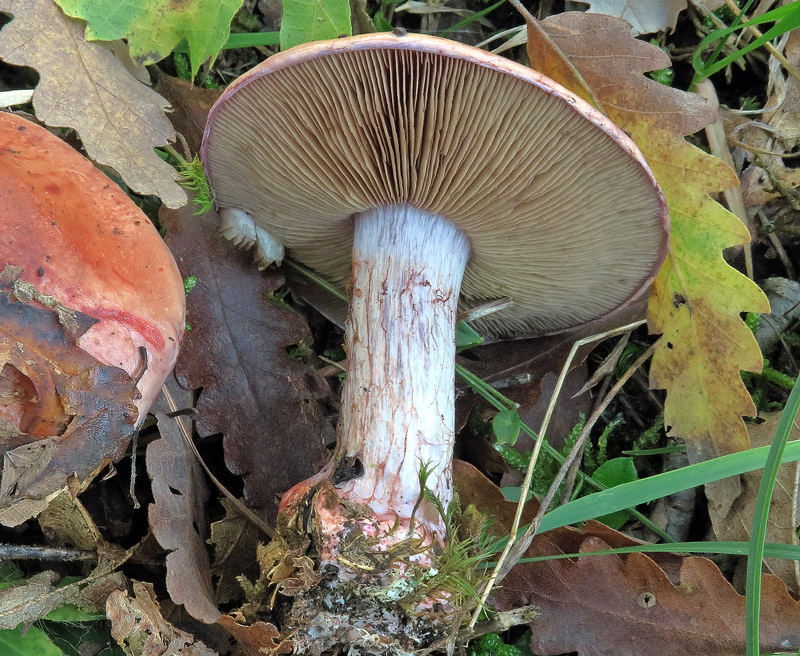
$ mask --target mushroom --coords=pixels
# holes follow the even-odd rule
[[[454,369],[456,313],[501,297],[512,298],[511,306],[475,321],[477,331],[500,337],[552,334],[608,316],[646,290],[667,254],[668,212],[661,192],[635,144],[595,108],[538,72],[480,50],[443,39],[395,32],[306,44],[275,55],[233,82],[209,113],[201,154],[219,208],[260,229],[267,241],[281,243],[293,257],[350,292],[345,348],[349,355],[337,445],[332,459],[320,474],[288,491],[280,505],[288,517],[313,503],[320,560],[348,571],[342,551],[360,531],[375,551],[387,551],[411,533],[435,545],[445,538],[445,526],[435,503],[421,502],[420,473],[428,472],[427,489],[446,508],[453,499],[451,467],[454,438]]]
[[[87,315],[97,321],[80,337],[79,346],[102,363],[120,368],[136,379],[141,398],[135,399],[140,425],[175,362],[183,334],[185,304],[182,280],[174,259],[150,220],[116,184],[74,149],[42,127],[13,114],[0,113],[0,270],[7,266],[21,267],[20,281],[30,286],[41,298],[49,296],[64,307]],[[4,408],[11,414],[11,408],[0,403],[0,420],[4,420]],[[14,379],[11,372],[0,372],[0,378]],[[20,432],[26,432],[25,426],[16,426]]]

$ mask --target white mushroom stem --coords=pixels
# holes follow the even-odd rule
[[[431,472],[426,485],[446,508],[453,498],[452,475],[452,455],[454,443],[454,377],[456,312],[460,287],[470,250],[466,236],[446,218],[403,205],[374,209],[356,216],[353,252],[353,278],[346,338],[349,361],[343,394],[338,458],[358,459],[363,467],[363,474],[337,486],[341,498],[368,506],[378,517],[392,523],[397,519],[407,525],[420,495],[419,473],[424,464]],[[442,521],[431,504],[423,503],[416,513],[417,526],[442,534]]]

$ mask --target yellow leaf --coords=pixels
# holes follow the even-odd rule
[[[667,389],[665,424],[673,433],[686,439],[693,462],[750,447],[742,416],[754,416],[756,411],[740,377],[739,370],[758,371],[762,365],[761,353],[753,335],[738,315],[743,311],[767,312],[769,307],[765,296],[754,283],[727,264],[721,255],[724,248],[748,241],[750,235],[737,217],[710,198],[709,192],[721,191],[737,184],[733,171],[720,160],[667,133],[642,127],[631,131],[668,199],[672,226],[670,252],[651,289],[648,319],[651,331],[664,333],[652,361],[650,377],[652,387]]]
[[[669,206],[672,225],[669,254],[651,289],[648,320],[651,331],[663,333],[651,366],[651,386],[666,389],[665,422],[671,433],[686,439],[693,462],[749,447],[749,442],[742,416],[755,415],[755,407],[740,378],[740,370],[759,371],[763,362],[758,345],[739,315],[744,311],[768,312],[768,302],[758,286],[723,261],[722,249],[749,241],[746,226],[709,196],[739,184],[733,171],[720,160],[689,144],[684,137],[715,120],[702,97],[659,85],[642,73],[666,67],[670,62],[660,49],[633,38],[628,23],[614,17],[570,12],[547,18],[538,30],[528,14],[528,54],[533,65],[585,98],[589,89],[597,105],[635,140],[662,188]],[[559,52],[569,65],[552,66],[553,52]]]

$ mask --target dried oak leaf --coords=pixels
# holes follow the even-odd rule
[[[43,309],[30,302],[23,302],[13,293],[19,272],[12,266],[0,273],[0,380],[6,383],[0,390],[0,401],[4,406],[3,415],[7,418],[0,433],[0,451],[3,455],[3,469],[0,481],[0,524],[17,525],[42,511],[56,492],[72,481],[71,488],[82,489],[102,467],[122,457],[132,435],[137,412],[132,400],[137,393],[134,380],[122,370],[101,364],[77,345],[79,338],[95,321],[89,317],[63,308]]]
[[[652,287],[648,316],[650,330],[664,334],[655,351],[650,373],[652,386],[666,389],[665,424],[673,435],[686,439],[691,462],[749,448],[749,442],[742,416],[753,416],[756,410],[739,374],[740,370],[759,371],[763,360],[755,338],[740,317],[743,311],[768,312],[767,298],[755,284],[726,263],[722,256],[723,249],[750,240],[748,230],[738,219],[709,196],[737,185],[736,175],[725,163],[689,144],[683,137],[704,127],[716,118],[701,97],[664,86],[644,76],[644,72],[669,66],[669,59],[659,48],[632,38],[628,24],[619,19],[595,14],[569,13],[551,17],[540,23],[528,15],[528,52],[533,67],[546,63],[557,53],[562,63],[556,74],[568,68],[573,74],[557,80],[569,86],[579,79],[583,82],[575,91],[584,94],[588,87],[610,119],[630,134],[645,156],[668,201],[672,225],[669,253]],[[707,494],[723,516],[740,490],[730,482],[707,487]]]
[[[579,556],[573,559],[517,565],[505,579],[496,599],[501,610],[532,604],[540,613],[532,623],[531,650],[543,656],[575,651],[581,656],[629,656],[651,653],[667,656],[693,654],[708,656],[728,656],[745,653],[745,598],[737,593],[710,560],[697,557],[683,558],[677,583],[671,582],[665,572],[647,555],[636,553],[626,556]],[[800,603],[791,598],[784,584],[776,577],[765,575],[763,580],[761,618],[761,644],[764,651],[796,651],[800,645]],[[608,549],[609,545],[600,538],[589,537],[580,545],[580,553]],[[543,540],[534,555],[565,553],[553,543]]]
[[[151,584],[137,581],[133,581],[133,599],[122,590],[116,590],[109,595],[106,605],[106,614],[111,623],[111,634],[125,652],[131,656],[218,656],[216,652],[190,634],[176,628],[163,618]]]
[[[255,556],[261,535],[259,529],[239,511],[235,504],[228,499],[222,498],[221,503],[225,512],[225,516],[211,524],[209,542],[213,547],[214,556],[212,574],[215,580],[215,598],[218,605],[243,598],[243,590],[235,577],[242,576],[254,579],[258,574],[258,565]]]
[[[679,13],[687,7],[687,0],[638,0],[634,2],[627,0],[578,0],[589,5],[586,13],[604,14],[621,18],[631,24],[633,35],[652,33],[675,28]]]
[[[310,368],[288,356],[286,349],[309,338],[308,328],[299,314],[271,302],[269,297],[282,283],[282,275],[274,270],[257,273],[250,254],[235,249],[218,235],[219,218],[214,211],[197,217],[189,207],[176,211],[162,211],[160,219],[167,228],[166,240],[184,274],[197,276],[197,285],[187,298],[187,320],[190,325],[175,369],[182,384],[193,389],[203,388],[197,404],[197,429],[202,436],[223,433],[226,464],[233,473],[244,476],[244,496],[249,505],[265,509],[271,521],[278,515],[275,498],[294,484],[318,471],[327,458],[325,443],[333,430],[323,416],[318,402],[331,394],[326,381]]]
[[[207,623],[214,623],[221,614],[215,605],[210,576],[210,562],[203,538],[200,533],[205,524],[205,502],[209,496],[199,464],[182,437],[176,420],[168,418],[161,411],[156,413],[161,438],[148,445],[146,455],[147,470],[151,478],[154,501],[148,508],[149,523],[153,533],[161,546],[170,552],[166,559],[167,572],[166,583],[171,599],[176,603],[183,604],[190,615]]]
[[[176,182],[177,172],[154,152],[154,148],[165,145],[176,136],[164,112],[168,103],[154,91],[134,78],[108,47],[84,41],[82,22],[66,17],[52,0],[0,0],[0,11],[13,14],[13,20],[2,28],[0,40],[0,58],[10,64],[33,67],[41,77],[32,98],[37,118],[50,126],[72,128],[77,131],[89,157],[116,170],[128,186],[138,193],[158,195],[167,206],[180,207],[186,203],[186,194]]]
[[[531,623],[531,651],[544,656],[576,651],[581,656],[630,656],[653,653],[663,656],[684,655],[727,656],[744,652],[744,597],[738,594],[709,559],[665,554],[647,555],[636,553],[625,556],[583,556],[515,565],[494,594],[494,602],[501,611],[532,605],[539,613]],[[791,598],[784,584],[774,576],[764,575],[762,595],[762,649],[775,651],[796,650],[800,644],[800,603]],[[524,557],[530,557],[587,552],[642,544],[592,520],[579,530],[565,527],[536,536]],[[505,500],[500,490],[463,462],[453,466],[461,504],[469,503],[494,518],[500,528],[509,528],[517,505]],[[527,520],[537,511],[536,502],[526,504]]]

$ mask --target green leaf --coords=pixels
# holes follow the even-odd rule
[[[55,0],[67,15],[87,21],[86,40],[110,41],[127,38],[131,56],[136,63],[143,65],[153,64],[170,54],[184,38],[189,46],[192,75],[193,80],[203,62],[214,60],[228,39],[231,20],[242,4],[243,0],[147,0],[116,0],[112,3],[107,0]]]
[[[125,656],[125,652],[118,646],[110,635],[109,625],[106,621],[74,622],[49,622],[45,621],[40,623],[42,629],[50,639],[61,651],[61,656],[81,656],[87,652],[89,645],[106,645],[99,656]]]
[[[5,656],[62,656],[62,652],[48,637],[43,631],[34,626],[26,628],[22,623],[13,629],[0,630],[0,652]]]
[[[492,425],[493,431],[499,443],[504,444],[514,445],[518,438],[521,428],[521,421],[517,409],[502,410],[496,414],[492,421]]]
[[[72,604],[68,604],[58,607],[49,612],[43,619],[50,622],[82,622],[105,619],[105,613],[88,611],[83,610]]]
[[[184,291],[187,296],[195,287],[198,281],[197,276],[190,275],[184,278],[183,281]]]
[[[458,352],[481,344],[485,341],[470,325],[463,321],[458,321],[456,329],[456,348]]]
[[[638,473],[633,463],[633,459],[629,457],[620,457],[607,461],[595,470],[593,477],[596,480],[610,488],[633,481],[638,480]],[[625,511],[618,511],[613,513],[608,514],[597,517],[597,520],[617,530],[622,527],[629,518],[629,514]]]
[[[348,36],[352,35],[349,0],[284,0],[283,4],[284,8],[280,32],[280,43],[282,51],[305,42],[339,38],[341,36]]]
[[[374,25],[379,32],[392,31],[393,27],[386,19],[382,12],[378,11],[373,18]]]

